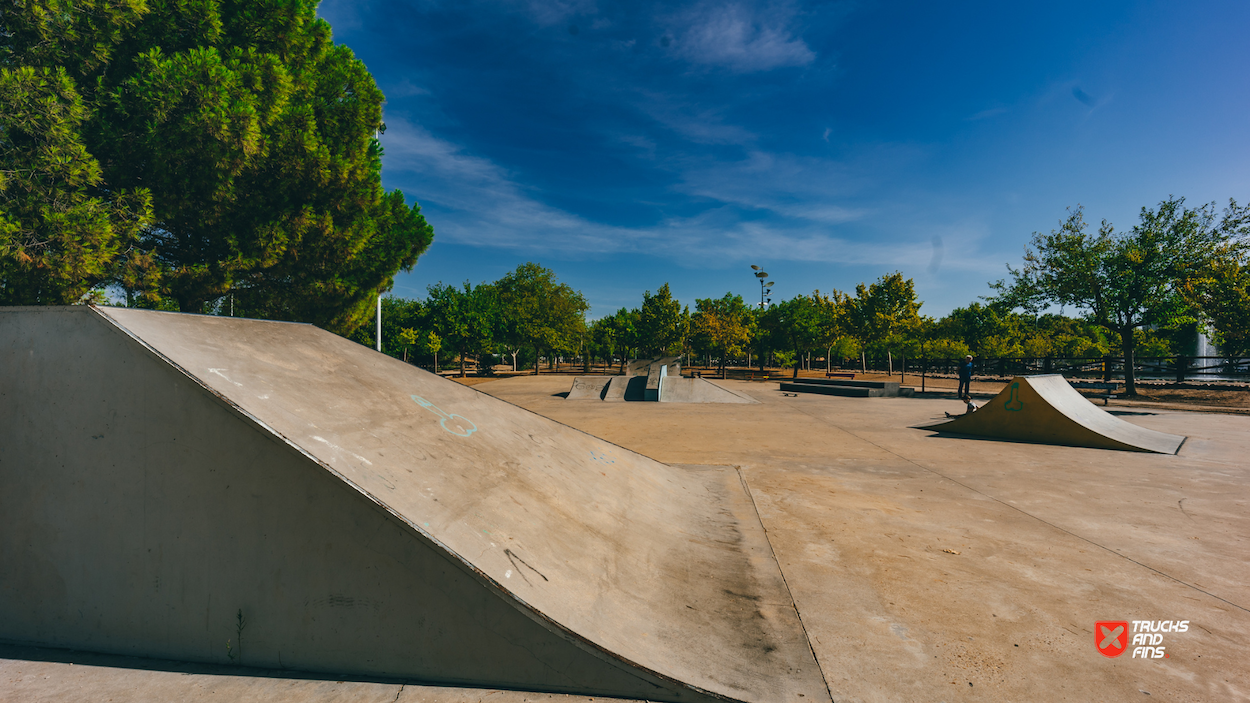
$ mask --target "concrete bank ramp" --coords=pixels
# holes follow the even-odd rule
[[[601,399],[613,376],[581,376],[574,378],[574,383],[565,399],[571,400],[580,399]]]
[[[1125,421],[1097,407],[1073,388],[1060,374],[1017,377],[996,396],[973,414],[922,426],[922,428],[942,432],[1050,444],[1170,454],[1176,454],[1186,437],[1146,429]]]
[[[465,685],[674,701],[829,701],[828,692],[748,493],[732,468],[672,468],[307,325],[120,309],[0,308],[0,624],[0,639],[92,651]]]

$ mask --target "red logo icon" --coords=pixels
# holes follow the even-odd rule
[[[1106,657],[1117,657],[1125,652],[1128,644],[1129,630],[1128,621],[1100,621],[1095,624],[1095,641],[1098,651]]]

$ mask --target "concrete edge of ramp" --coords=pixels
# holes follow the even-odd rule
[[[750,564],[760,565],[760,556],[724,546],[729,544],[728,534],[739,534],[750,527],[746,513],[712,530],[705,526],[694,531],[707,536],[698,538],[720,551],[699,553],[688,551],[695,546],[693,543],[684,548],[678,544],[667,544],[658,539],[653,547],[646,547],[646,562],[652,575],[637,572],[633,564],[641,564],[638,556],[624,553],[610,555],[628,578],[613,588],[614,581],[608,572],[597,577],[610,589],[592,594],[556,590],[556,584],[575,582],[579,577],[559,564],[563,558],[575,562],[589,558],[591,565],[612,550],[569,549],[577,545],[577,540],[599,539],[595,534],[580,534],[576,521],[554,531],[544,528],[537,533],[527,530],[525,522],[543,525],[543,506],[530,497],[550,494],[553,489],[562,511],[581,503],[594,508],[591,520],[610,510],[611,506],[595,507],[594,498],[581,496],[580,481],[568,479],[583,473],[599,482],[600,468],[613,473],[604,475],[611,482],[629,481],[634,491],[647,487],[636,482],[635,477],[651,480],[664,479],[654,487],[660,491],[648,489],[637,497],[643,501],[634,511],[672,493],[674,488],[682,495],[682,491],[694,491],[692,495],[722,496],[702,507],[698,504],[673,504],[666,520],[642,520],[641,524],[666,525],[671,523],[681,534],[691,534],[691,528],[721,511],[728,502],[742,502],[737,498],[731,477],[740,483],[740,477],[710,473],[696,477],[687,472],[672,475],[671,470],[660,470],[663,465],[614,446],[610,450],[603,441],[533,414],[476,390],[445,379],[440,379],[306,325],[213,318],[212,316],[183,316],[170,313],[116,311],[110,316],[103,311],[96,311],[103,326],[114,332],[106,337],[124,339],[144,353],[125,352],[120,358],[116,355],[119,342],[111,345],[110,358],[121,360],[125,368],[110,370],[106,361],[89,358],[72,350],[98,347],[83,340],[70,344],[63,335],[50,335],[46,350],[62,348],[63,365],[54,369],[45,360],[45,375],[51,379],[50,385],[58,384],[70,389],[72,381],[55,378],[67,369],[88,379],[99,379],[98,396],[88,406],[99,407],[103,398],[105,403],[115,403],[115,411],[140,416],[144,411],[150,414],[131,423],[153,423],[163,418],[176,416],[167,402],[163,405],[148,402],[128,405],[114,397],[124,391],[136,399],[135,393],[147,392],[147,388],[172,388],[167,381],[153,382],[173,375],[179,378],[177,386],[195,390],[182,390],[184,396],[203,397],[199,404],[228,409],[231,412],[211,416],[229,425],[228,417],[240,419],[266,441],[290,455],[286,474],[321,482],[318,485],[332,492],[348,492],[369,503],[371,510],[385,516],[393,525],[387,530],[411,535],[454,563],[465,575],[485,587],[476,602],[481,607],[465,608],[464,604],[450,609],[476,613],[488,600],[509,606],[541,630],[604,663],[648,682],[648,688],[613,688],[606,671],[591,676],[602,676],[605,680],[593,686],[568,683],[525,686],[525,689],[580,693],[592,690],[596,694],[661,700],[782,700],[782,692],[804,691],[809,698],[820,700],[828,696],[818,663],[810,656],[810,644],[796,615],[785,616],[785,608],[793,608],[793,601],[776,564],[763,564],[777,574],[756,573],[756,577],[778,582],[776,588],[763,588],[721,579],[742,579],[742,572],[753,572]],[[593,463],[587,467],[585,457],[562,465],[564,472],[550,477],[557,482],[543,484],[543,490],[535,493],[533,486],[513,485],[503,480],[504,490],[497,497],[485,489],[500,482],[489,458],[483,456],[475,465],[475,472],[492,478],[480,492],[460,492],[460,499],[469,501],[460,507],[451,506],[454,520],[451,524],[438,516],[438,504],[419,501],[420,494],[403,494],[404,486],[399,486],[400,493],[388,492],[395,491],[401,475],[394,470],[407,466],[421,468],[419,464],[396,464],[404,448],[393,443],[407,436],[411,440],[425,443],[408,448],[418,452],[421,448],[445,457],[442,462],[465,459],[449,455],[471,445],[463,439],[474,434],[479,443],[484,437],[494,442],[499,438],[498,431],[506,425],[513,434],[518,430],[530,433],[520,446],[523,455],[526,447],[537,452],[532,459],[520,455],[511,456],[525,468],[522,478],[544,471],[542,461],[558,460],[567,448],[569,452],[583,452],[589,448]],[[305,608],[315,595],[290,592],[303,583],[288,563],[287,597],[280,604],[266,601],[267,605],[258,609],[251,605],[248,611],[254,621],[249,656],[252,662],[264,664],[268,655],[264,638],[264,621],[255,619],[255,613],[276,613],[281,608]],[[379,668],[375,664],[360,670],[401,676],[415,676],[416,679],[521,688],[521,681],[501,681],[497,674],[485,680],[474,681],[471,675],[441,676],[437,671],[431,674],[430,664],[418,661],[416,670],[403,668],[409,664]],[[689,592],[678,596],[685,599],[671,603],[672,608],[653,600],[658,594],[638,589],[665,572],[667,560],[696,579],[684,587]],[[119,622],[141,623],[143,627],[161,629],[159,612],[146,614],[144,608],[156,608],[163,595],[149,593],[150,584],[134,590],[133,599],[151,599],[155,603],[139,602],[135,607],[140,609],[118,622],[115,613],[100,618],[113,624],[103,630],[116,633],[119,638],[128,634],[129,626],[119,626]],[[221,518],[224,526],[208,532],[204,539],[228,538],[250,551],[255,545],[248,546],[249,537],[261,531],[239,531],[251,524],[250,515],[242,506],[233,506],[231,517]],[[116,481],[116,490],[105,484],[98,488],[115,492],[102,494],[114,498],[114,506],[130,515],[144,514],[144,525],[157,525],[157,505],[129,505],[126,500],[135,500],[121,488],[132,483]],[[182,452],[194,450],[190,456],[164,450],[163,455],[215,457],[221,450],[234,451],[235,440],[200,442],[179,434],[179,447]],[[358,662],[380,653],[369,648],[382,646],[381,641],[360,645],[360,650],[350,654],[357,657],[351,663],[322,657],[312,670],[345,670],[359,666]],[[488,549],[483,536],[475,523],[487,518],[497,523],[482,526],[489,527],[494,536],[488,539],[514,539],[509,534],[516,536],[513,549],[517,552],[510,557]],[[582,600],[593,604],[592,615],[601,611],[609,627],[619,631],[607,639],[602,638],[607,632],[562,605],[567,600],[574,609]],[[164,580],[176,591],[177,569],[173,567],[176,551],[172,545],[165,546],[165,562],[155,565],[156,584]],[[301,660],[299,629],[282,640],[272,638],[268,648],[285,641],[296,650],[284,649],[285,665],[297,669],[310,668],[300,663]],[[363,622],[339,622],[339,629],[329,644],[346,648],[354,643]],[[744,628],[739,634],[720,628],[720,635],[713,636],[716,626],[700,636],[700,626],[693,627],[684,638],[668,639],[688,621],[689,625],[735,622],[735,627]],[[365,407],[377,409],[372,416],[356,418],[351,410],[359,405],[343,405],[352,388],[370,389],[370,393],[357,401],[365,401]],[[754,642],[771,646],[757,655],[758,659],[744,660],[739,655],[724,657],[725,646],[739,647]],[[263,561],[253,564],[248,578],[232,580],[226,587],[247,589],[253,578],[261,580],[267,568],[274,568]],[[0,348],[13,347],[13,359],[38,356],[26,353],[24,335],[16,334],[7,340],[0,334]],[[419,615],[421,603],[408,603],[399,607],[407,612],[382,611],[397,624],[387,623],[391,629],[413,619],[404,619],[415,607]],[[84,442],[79,453],[97,457],[104,446],[79,437],[88,434],[79,429],[69,443]],[[286,533],[301,532],[297,522],[295,527],[268,525],[269,540],[290,539],[292,535],[274,534],[284,530]],[[368,592],[352,593],[346,602],[383,603],[385,598]],[[380,390],[379,383],[402,386],[402,397],[389,400],[376,392]],[[520,569],[516,576],[530,573],[523,570],[541,568],[546,575],[536,571],[541,580],[531,574],[533,584],[523,584],[504,568]],[[420,660],[418,650],[389,647],[385,653],[393,662],[397,653]],[[449,486],[433,483],[433,494],[441,496],[446,507],[448,500],[456,495]],[[440,407],[413,404],[407,395],[411,387]],[[113,554],[107,550],[128,547],[124,543],[116,546],[102,545],[104,554],[125,559],[109,559],[117,564],[131,559],[131,555]],[[385,552],[376,543],[362,544],[355,550],[365,556]],[[324,361],[335,354],[343,355],[338,365],[310,368],[311,361]],[[37,460],[41,453],[38,446],[48,446],[48,442],[22,441],[28,445],[27,453]],[[302,436],[308,432],[303,417],[317,419],[316,436]],[[111,442],[120,442],[127,435],[116,427],[107,432]],[[486,445],[497,457],[501,451],[508,456],[512,445]],[[72,314],[41,312],[52,317],[74,318],[88,309],[71,310]],[[166,535],[159,532],[144,538],[150,540],[147,546],[158,546]],[[467,432],[456,432],[470,425],[455,425],[468,420],[458,412],[480,422]],[[640,626],[642,638],[650,633],[650,640],[620,635]],[[44,400],[36,401],[34,392],[25,394],[29,396],[26,410],[35,409]],[[432,413],[442,413],[443,421],[434,425],[430,435],[428,428]],[[758,595],[725,599],[720,590]],[[243,481],[262,472],[251,470],[242,475],[235,471],[234,480]],[[685,610],[682,601],[696,605],[703,613],[696,616]],[[524,642],[540,643],[537,629],[524,635]],[[12,625],[2,631],[12,635],[18,620],[0,616],[0,622],[9,621]],[[170,505],[166,519],[179,526],[174,504]],[[308,489],[288,489],[282,492],[300,498]],[[131,374],[128,383],[118,379],[114,371],[121,370]],[[390,437],[392,443],[370,444],[370,438]],[[184,588],[196,593],[199,579],[192,579]],[[511,517],[506,512],[516,503],[523,511]],[[486,657],[500,646],[484,647],[479,657]],[[609,484],[584,487],[602,494]],[[540,539],[555,538],[558,545],[536,544]],[[210,649],[219,657],[217,635],[209,636],[215,643]],[[804,657],[789,659],[786,653],[805,651]],[[178,481],[194,471],[189,463],[187,471],[179,471]],[[12,446],[19,437],[10,436],[0,444]],[[165,370],[153,377],[150,368],[154,364]],[[138,485],[149,480],[146,472],[138,475]],[[336,514],[343,512],[340,508],[321,511],[321,514]],[[75,392],[66,392],[62,396],[78,402]],[[17,638],[21,640],[58,644],[37,638]],[[238,598],[222,598],[225,603],[247,602]],[[292,618],[284,616],[284,626],[295,627]],[[196,501],[202,506],[210,505],[207,495]],[[344,569],[343,562],[334,571],[354,571],[356,566]],[[523,523],[508,524],[513,517],[523,517]],[[329,485],[317,475],[334,476]],[[569,491],[559,486],[568,486],[575,495],[558,498]],[[774,666],[787,660],[798,667]],[[454,473],[463,463],[448,464]],[[308,460],[319,469],[309,473]],[[18,515],[16,511],[0,510],[0,514]],[[420,479],[423,482],[439,479],[433,475]],[[167,389],[150,397],[157,401]],[[10,503],[22,492],[10,493]],[[280,385],[265,386],[266,378]],[[233,615],[233,606],[220,606]],[[505,662],[495,663],[494,667],[503,670]],[[32,388],[41,387],[34,380],[28,381]],[[310,530],[310,537],[316,542],[316,530]],[[24,410],[9,408],[20,417]],[[782,621],[793,622],[795,627],[781,625]],[[35,477],[36,481],[52,480],[50,477]],[[314,345],[304,351],[301,342]],[[183,565],[193,572],[197,564]],[[508,561],[520,555],[525,561]],[[134,555],[133,562],[140,563],[144,560]],[[97,496],[79,496],[80,499],[95,499]],[[95,603],[96,606],[112,606],[111,603]],[[688,672],[697,683],[685,679]],[[580,671],[589,672],[584,661]],[[372,447],[385,448],[385,455]],[[186,655],[192,660],[203,655]],[[61,403],[62,407],[71,407],[73,403]],[[16,467],[9,461],[8,472]],[[329,618],[318,610],[323,621]],[[11,373],[21,373],[12,365]],[[292,372],[282,377],[284,368]],[[259,467],[268,467],[270,463],[262,462]],[[764,622],[756,622],[753,618],[762,617]],[[0,547],[3,547],[4,537],[0,536]],[[439,423],[447,433],[439,432]],[[617,468],[609,468],[607,464],[617,464]],[[215,561],[206,556],[197,559]],[[555,662],[549,655],[544,661]],[[350,540],[336,540],[348,545]],[[463,576],[458,589],[463,590]],[[325,601],[325,591],[318,597]],[[630,614],[630,607],[640,611]],[[463,617],[454,613],[446,617]],[[692,636],[699,646],[688,640]],[[438,409],[447,408],[451,415]],[[103,338],[95,331],[97,341]],[[761,605],[759,595],[767,602]],[[167,627],[165,638],[171,637]],[[569,659],[571,654],[558,655]],[[682,514],[691,513],[689,520]],[[417,596],[408,600],[421,601]],[[231,341],[230,334],[239,337]],[[646,479],[648,474],[654,474],[652,479]],[[503,617],[495,613],[490,618]],[[478,510],[488,518],[477,515]],[[156,651],[175,651],[163,648]],[[495,414],[487,416],[487,409]],[[7,502],[0,496],[0,504]],[[727,534],[714,533],[718,529]],[[236,490],[245,490],[242,484]],[[400,544],[393,549],[405,548]],[[13,429],[20,437],[21,431]]]
[[[1145,428],[1120,419],[1095,405],[1077,391],[1059,374],[1015,377],[993,398],[973,413],[919,425],[914,427],[944,434],[963,435],[1036,443],[1167,454],[1177,454],[1186,438]]]

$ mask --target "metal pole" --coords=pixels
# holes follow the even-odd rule
[[[380,292],[377,299],[376,324],[376,350],[380,352],[382,349],[382,297]]]

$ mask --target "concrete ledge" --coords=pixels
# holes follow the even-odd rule
[[[779,389],[786,392],[798,392],[851,397],[880,397],[886,395],[884,389],[852,387],[833,385],[782,382]]]

